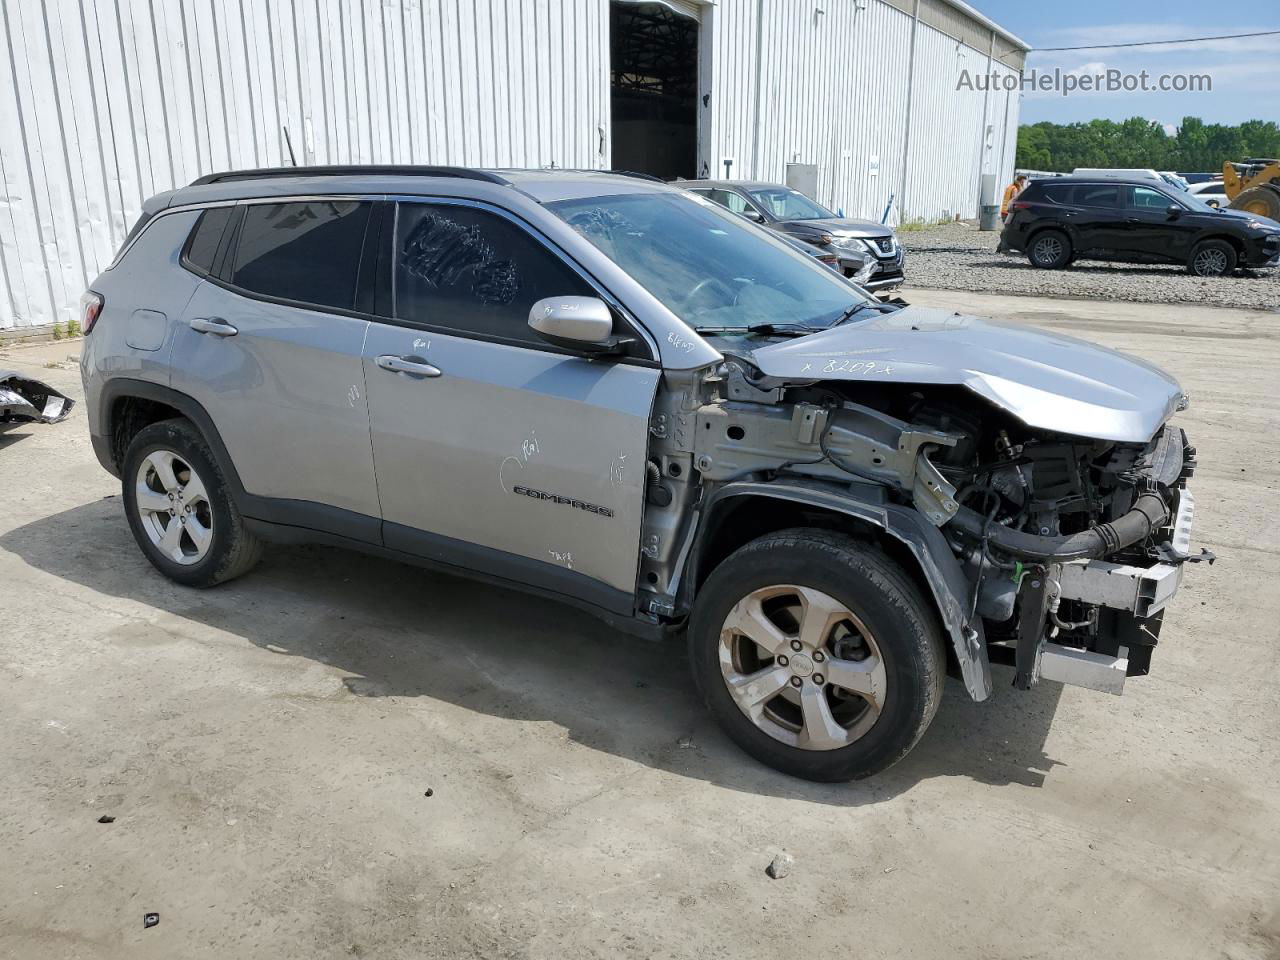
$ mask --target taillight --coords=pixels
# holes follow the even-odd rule
[[[1011,204],[1012,210],[1026,210],[1031,208],[1032,204],[1029,202],[1018,202],[1016,201]]]
[[[103,296],[91,290],[85,292],[80,299],[81,317],[81,328],[84,335],[89,334],[100,315],[105,302]]]

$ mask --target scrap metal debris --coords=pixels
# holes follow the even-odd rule
[[[155,912],[144,913],[144,929],[156,926],[159,922],[159,914]]]
[[[45,423],[55,423],[65,419],[74,405],[74,401],[43,382],[25,377],[15,371],[0,371],[0,422],[31,421]]]

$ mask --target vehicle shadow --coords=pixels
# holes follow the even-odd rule
[[[1043,752],[1057,705],[1061,687],[1046,682],[1023,694],[1008,688],[1012,673],[997,667],[995,697],[974,705],[958,682],[949,680],[939,715],[916,749],[896,767],[862,784],[815,785],[773,772],[744,756],[712,722],[693,690],[682,643],[652,642],[625,636],[582,612],[549,601],[471,581],[333,548],[272,546],[253,573],[216,589],[203,591],[177,586],[152,569],[134,544],[115,496],[40,519],[0,535],[0,546],[40,570],[110,596],[129,599],[191,622],[228,632],[273,653],[322,663],[342,673],[347,691],[358,697],[433,698],[499,718],[556,723],[581,745],[739,791],[842,805],[873,803],[904,793],[923,780],[960,775],[986,784],[1040,786],[1055,762]]]

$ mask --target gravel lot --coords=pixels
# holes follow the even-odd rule
[[[911,287],[1158,303],[1192,303],[1280,311],[1280,268],[1241,272],[1226,278],[1197,278],[1176,266],[1114,264],[1087,260],[1059,272],[1033,269],[1023,254],[996,254],[999,232],[980,232],[973,223],[961,222],[900,234],[908,253],[906,280]]]
[[[1194,402],[1179,419],[1200,451],[1196,540],[1220,557],[1191,571],[1169,614],[1149,677],[1133,680],[1120,698],[1045,682],[1024,693],[1010,688],[1011,671],[996,667],[994,698],[975,705],[950,681],[936,722],[906,760],[870,782],[828,786],[795,781],[751,762],[720,733],[692,692],[682,648],[628,639],[572,608],[329,548],[273,547],[252,575],[206,592],[179,587],[157,575],[137,551],[120,510],[120,485],[95,463],[81,405],[64,424],[0,428],[0,846],[0,957],[25,960],[623,958],[836,956],[997,960],[1093,957],[1132,960],[1276,960],[1280,955],[1280,590],[1280,454],[1272,441],[1280,427],[1280,331],[1263,312],[911,291],[906,299],[1069,332],[1143,355],[1181,377]],[[80,396],[75,342],[9,349],[0,361]],[[765,868],[783,852],[795,858],[786,879],[770,880]]]

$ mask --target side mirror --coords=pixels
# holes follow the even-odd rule
[[[764,216],[758,210],[747,208],[743,210],[742,215],[747,219],[755,223],[761,224],[765,222]]]
[[[1170,205],[1166,210],[1167,218],[1170,220],[1174,220],[1179,219],[1182,213],[1182,208],[1177,205]]]
[[[632,343],[632,338],[613,336],[613,318],[609,308],[603,301],[594,297],[567,296],[545,298],[538,301],[531,307],[528,320],[529,326],[544,339],[555,345],[594,355],[607,355],[623,353],[627,344]]]

